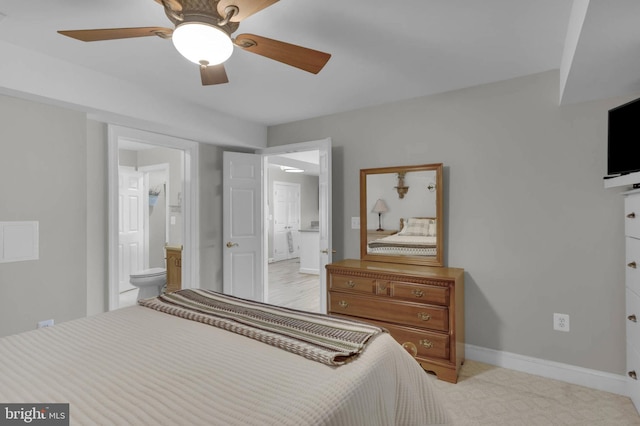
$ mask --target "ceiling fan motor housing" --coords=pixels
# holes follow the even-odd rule
[[[195,23],[202,23],[216,26],[221,29],[230,36],[239,26],[239,22],[227,22],[223,25],[219,25],[225,18],[218,13],[217,8],[218,1],[204,0],[181,0],[182,10],[179,12],[168,10],[165,6],[165,12],[169,20],[176,26],[182,23],[190,22]]]

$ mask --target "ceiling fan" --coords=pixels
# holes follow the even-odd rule
[[[306,71],[317,74],[329,60],[330,54],[288,43],[251,34],[240,34],[232,38],[231,34],[237,30],[241,21],[273,4],[279,0],[154,0],[164,7],[165,13],[176,28],[152,27],[95,29],[57,31],[63,35],[86,42],[150,36],[156,36],[166,39],[172,39],[175,47],[184,57],[200,66],[201,81],[203,85],[227,84],[228,78],[223,64],[232,53],[234,45],[240,48]]]

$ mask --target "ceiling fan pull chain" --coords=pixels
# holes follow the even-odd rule
[[[225,11],[225,17],[221,20],[218,22],[218,26],[223,26],[227,24],[231,19],[239,13],[239,8],[234,5],[230,5],[225,8],[224,13]]]

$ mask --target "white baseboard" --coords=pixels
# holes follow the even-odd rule
[[[625,376],[580,367],[501,351],[465,344],[465,350],[467,359],[540,376],[600,390],[629,397],[627,380]]]
[[[319,275],[319,269],[305,268],[300,268],[299,271],[301,273],[308,274]]]

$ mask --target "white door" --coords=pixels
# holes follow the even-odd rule
[[[299,249],[300,209],[300,184],[274,181],[273,208],[274,213],[273,218],[274,222],[273,229],[273,257],[275,261],[290,259],[299,257]]]
[[[144,199],[143,173],[131,169],[120,167],[119,172],[119,233],[118,254],[120,267],[119,272],[119,291],[122,292],[136,288],[130,284],[129,279],[130,274],[144,269]]]
[[[223,152],[223,293],[258,301],[265,301],[265,287],[263,283],[264,272],[263,204],[262,187],[263,177],[262,156],[258,155],[232,152]]]

